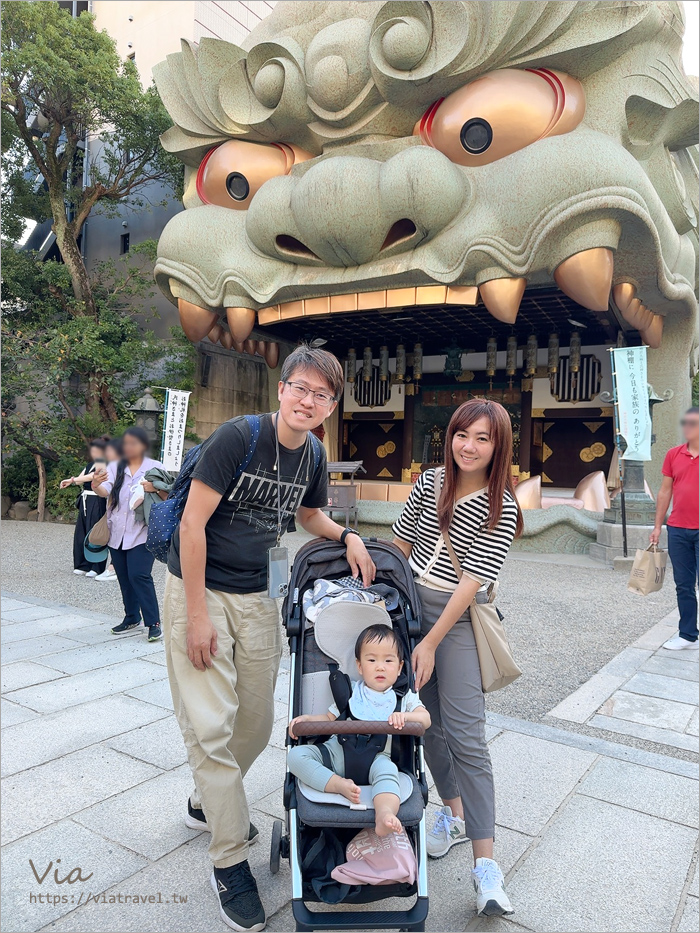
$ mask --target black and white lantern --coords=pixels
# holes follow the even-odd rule
[[[487,342],[486,361],[486,373],[489,377],[493,377],[495,375],[497,367],[497,340],[495,336],[490,336]]]
[[[395,373],[397,382],[404,382],[406,371],[406,352],[404,344],[399,344],[396,349],[396,369]]]
[[[525,353],[525,359],[524,374],[531,377],[535,375],[537,368],[538,343],[536,334],[531,334],[528,338]]]
[[[357,356],[355,348],[348,348],[347,359],[347,380],[349,384],[354,384],[356,376],[357,364]]]
[[[379,354],[379,377],[380,381],[385,382],[389,379],[389,352],[387,346],[381,346]]]

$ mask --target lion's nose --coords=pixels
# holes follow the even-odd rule
[[[439,152],[425,147],[412,147],[384,162],[350,156],[339,156],[321,160],[299,177],[287,176],[272,179],[259,190],[249,207],[246,227],[249,237],[257,247],[267,254],[296,264],[354,266],[407,251],[433,236],[450,222],[462,208],[469,193],[467,177]]]

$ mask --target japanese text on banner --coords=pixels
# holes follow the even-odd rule
[[[167,402],[163,432],[164,437],[163,448],[163,465],[166,470],[179,471],[183,455],[189,399],[191,393],[187,391],[168,389]]]
[[[625,440],[628,446],[622,456],[623,460],[651,461],[651,440],[652,428],[649,407],[649,394],[647,382],[647,347],[637,347],[617,348],[613,350],[613,365],[616,376],[616,403],[618,408],[619,428],[620,434]]]

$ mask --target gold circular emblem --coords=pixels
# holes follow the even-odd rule
[[[389,441],[384,444],[387,456],[393,454],[396,450],[396,445],[393,441]]]
[[[387,456],[387,450],[385,445],[379,445],[376,450],[377,456],[382,459]]]
[[[594,461],[595,457],[590,447],[584,447],[579,454],[580,459],[584,462],[588,463]]]
[[[590,448],[591,453],[597,458],[604,456],[606,452],[606,446],[601,442],[597,442],[592,444]]]

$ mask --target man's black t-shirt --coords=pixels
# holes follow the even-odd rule
[[[274,414],[263,414],[261,418],[260,433],[252,459],[238,479],[234,478],[250,444],[252,430],[244,417],[225,422],[206,442],[191,476],[222,494],[222,499],[206,525],[207,556],[205,582],[208,589],[237,593],[259,592],[267,588],[267,550],[276,545],[278,515],[277,510],[278,494]],[[282,533],[286,531],[299,506],[319,508],[327,505],[327,473],[325,451],[314,471],[314,445],[309,437],[306,444],[293,451],[279,444]],[[180,578],[179,527],[174,533],[168,560],[168,570]]]

